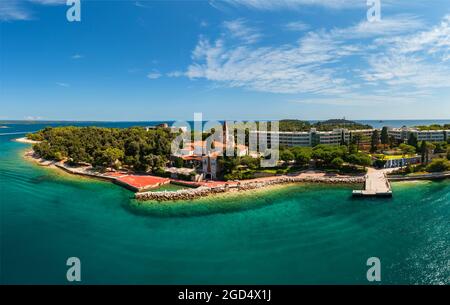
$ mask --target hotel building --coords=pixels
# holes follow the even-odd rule
[[[417,138],[418,142],[424,141],[433,142],[438,142],[447,141],[450,130],[421,130],[414,128],[403,127],[401,128],[392,128],[388,129],[388,134],[393,137],[397,140],[403,142],[408,140],[411,134],[412,134]]]
[[[258,137],[262,137],[266,136],[267,142],[270,146],[271,142],[271,139],[278,137],[280,146],[284,146],[293,147],[298,146],[309,147],[321,144],[334,145],[349,144],[354,136],[358,134],[361,135],[360,144],[370,144],[373,129],[361,130],[335,129],[331,131],[317,131],[314,127],[311,130],[306,132],[262,131],[250,131],[254,136],[250,136],[250,143],[256,147],[255,143],[258,143]]]
[[[258,137],[263,137],[266,135],[268,144],[270,145],[272,139],[278,138],[280,146],[297,147],[295,146],[312,147],[321,144],[334,145],[349,144],[355,136],[359,135],[359,145],[370,145],[373,132],[376,130],[381,134],[381,129],[375,129],[352,130],[344,129],[335,129],[331,131],[317,131],[314,127],[309,131],[297,132],[277,131],[251,131],[250,143],[254,145],[259,141]],[[450,130],[419,130],[416,128],[401,127],[403,128],[388,128],[388,135],[400,142],[405,142],[409,139],[410,134],[414,134],[419,142],[423,141],[434,142],[438,142],[447,141]]]

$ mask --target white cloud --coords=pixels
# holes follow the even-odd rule
[[[309,7],[313,6],[326,8],[329,9],[354,9],[358,10],[367,7],[367,0],[210,0],[209,3],[214,7],[220,9],[224,7],[242,7],[250,9],[263,10],[287,10],[300,9],[303,7]],[[410,0],[381,0],[382,4],[382,7],[390,7],[395,5],[400,6],[410,5],[412,4]]]
[[[147,78],[151,79],[154,80],[152,79],[157,79],[161,77],[162,76],[160,72],[159,74],[159,72],[155,70],[147,74]]]
[[[377,83],[381,82],[391,86],[413,86],[417,88],[450,88],[450,66],[444,63],[450,59],[450,15],[446,15],[439,24],[428,30],[422,31],[412,34],[403,35],[378,39],[375,42],[378,48],[384,49],[383,53],[369,56],[368,61],[370,69],[361,73],[361,76],[370,83]]]
[[[0,21],[28,20],[33,20],[33,13],[30,7],[30,4],[43,5],[65,5],[67,0],[0,0]]]
[[[403,48],[396,45],[382,43],[382,41],[408,42],[412,43],[417,40],[428,42],[420,45],[423,52],[428,54],[435,53],[443,54],[442,61],[450,58],[448,50],[449,43],[448,26],[450,17],[445,17],[441,23],[428,31],[416,32],[424,27],[424,23],[417,17],[410,15],[398,15],[386,18],[377,23],[362,22],[346,28],[334,28],[328,31],[321,29],[306,33],[295,43],[281,45],[263,46],[236,41],[225,35],[213,41],[202,35],[192,53],[192,61],[184,75],[192,79],[206,79],[219,86],[243,88],[249,90],[274,93],[295,94],[307,93],[318,96],[347,94],[365,87],[370,88],[384,86],[390,89],[399,88],[407,89],[450,88],[450,68],[420,54],[414,56],[402,54]],[[357,66],[367,60],[368,66],[361,68]],[[346,60],[352,56],[357,60]]]
[[[379,45],[386,45],[394,52],[402,54],[407,54],[421,52],[425,52],[431,55],[439,55],[444,62],[450,58],[450,15],[446,15],[440,23],[429,30],[427,30],[412,34],[403,36],[393,37],[381,39],[377,39],[376,42]]]
[[[33,3],[44,5],[66,5],[66,0],[27,0]]]
[[[134,4],[134,6],[142,8],[151,8],[152,6],[142,3],[142,1],[135,1]]]
[[[319,6],[323,7],[336,9],[347,8],[354,8],[356,9],[366,5],[366,1],[362,0],[224,0],[223,2],[231,6],[237,7],[241,6],[253,9],[264,10],[294,9],[304,6]],[[211,4],[216,6],[219,5],[219,1],[210,1]]]
[[[173,71],[166,74],[169,77],[180,77],[184,75],[185,75],[185,73],[181,71]]]
[[[193,62],[188,68],[186,75],[192,79],[204,78],[213,81],[222,83],[230,87],[240,87],[263,92],[284,93],[322,93],[333,94],[346,91],[344,87],[344,79],[337,77],[333,68],[325,66],[329,63],[336,62],[340,57],[351,54],[351,50],[344,47],[339,43],[326,36],[315,33],[308,33],[298,44],[275,47],[254,47],[246,45],[241,45],[228,47],[222,39],[216,40],[213,44],[202,36],[193,52]]]
[[[311,28],[310,27],[310,26],[306,24],[301,21],[294,21],[296,22],[291,22],[286,24],[284,27],[286,30],[295,31],[305,31]]]
[[[24,20],[29,20],[33,17],[32,16],[31,12],[23,6],[23,4],[16,0],[4,0],[0,1],[0,21]]]
[[[260,39],[262,35],[254,28],[250,27],[244,19],[235,19],[237,20],[228,21],[224,22],[224,26],[227,30],[227,34],[228,34],[235,38],[247,43],[255,43]]]
[[[362,73],[362,77],[369,82],[374,82],[381,81],[392,86],[411,85],[417,88],[439,88],[450,87],[450,67],[439,65],[431,63],[420,57],[416,56],[409,56],[394,54],[388,54],[384,56],[371,56],[369,60],[370,70]]]
[[[80,54],[75,54],[70,57],[73,59],[79,59],[84,58],[84,55]]]
[[[378,22],[370,22],[365,20],[353,26],[345,28],[336,28],[331,31],[331,35],[337,38],[354,39],[376,37],[382,37],[402,34],[416,31],[424,27],[424,22],[415,16],[403,14],[404,15],[397,15],[383,18]]]
[[[67,83],[59,82],[55,83],[59,86],[64,87],[69,87],[71,86]]]

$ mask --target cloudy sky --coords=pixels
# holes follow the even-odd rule
[[[381,0],[381,21],[368,22],[366,0],[301,0],[147,1],[97,1],[81,0],[81,22],[67,22],[65,0],[1,0],[0,5],[0,105],[0,119],[18,119],[31,118],[77,120],[146,120],[193,119],[193,112],[203,112],[204,119],[278,119],[282,118],[321,119],[344,117],[353,119],[450,119],[450,7],[447,0]]]

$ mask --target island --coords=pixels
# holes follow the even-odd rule
[[[168,200],[193,199],[213,194],[258,189],[275,185],[304,182],[317,183],[342,183],[362,185],[374,177],[396,180],[446,178],[450,169],[450,151],[448,130],[415,128],[391,128],[385,127],[380,130],[355,122],[343,120],[331,120],[314,123],[296,120],[281,120],[276,135],[280,138],[279,159],[274,167],[261,167],[262,154],[249,151],[250,134],[261,132],[257,129],[246,133],[244,144],[238,142],[225,122],[222,126],[224,135],[223,141],[207,141],[208,132],[203,134],[201,140],[180,144],[182,153],[173,153],[171,145],[176,137],[186,131],[170,127],[166,124],[150,127],[111,128],[67,126],[63,127],[47,127],[19,141],[32,144],[32,150],[26,153],[27,158],[43,165],[61,169],[72,174],[87,176],[111,181],[134,191],[137,200]],[[231,146],[236,153],[231,157],[217,154],[217,148],[224,151]],[[180,186],[172,190],[167,190],[168,185]],[[271,132],[264,132],[262,136],[269,136]]]

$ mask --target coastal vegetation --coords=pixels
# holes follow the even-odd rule
[[[319,131],[330,131],[337,128],[345,128],[351,130],[371,129],[373,128],[371,125],[358,123],[358,122],[342,119],[331,119],[326,121],[318,122],[313,124],[313,128],[315,128]]]
[[[445,158],[435,158],[427,164],[424,163],[420,164],[409,165],[405,167],[392,172],[391,175],[405,175],[405,176],[426,174],[430,173],[434,173],[450,171],[450,161]]]
[[[450,171],[450,161],[447,159],[441,158],[438,158],[434,159],[427,165],[426,170],[429,172],[437,172]]]
[[[126,168],[141,172],[156,171],[163,167],[170,156],[170,146],[174,135],[167,129],[162,128],[148,131],[141,127],[134,127],[121,129],[117,128],[81,127],[67,126],[69,127],[48,127],[36,133],[27,135],[30,140],[41,141],[33,146],[33,150],[41,157],[45,159],[58,161],[66,160],[70,163],[77,164],[89,163],[95,166],[102,167]]]
[[[422,125],[416,126],[417,129],[422,130],[450,130],[450,124],[442,124],[444,125],[437,124],[434,124],[430,125]]]
[[[432,173],[450,171],[450,145],[446,142],[432,142],[422,141],[415,146],[405,144],[400,144],[398,150],[400,154],[401,151],[403,157],[409,158],[415,156],[417,153],[420,157],[420,164],[410,164],[391,173],[394,175],[412,175]],[[384,155],[384,159],[395,158],[397,155],[388,156]],[[378,158],[380,156],[374,156]]]
[[[289,147],[281,146],[279,152],[279,161],[276,167],[264,168],[260,166],[261,159],[253,156],[229,157],[218,157],[219,173],[217,173],[219,180],[242,180],[274,175],[283,175],[308,169],[345,174],[366,172],[366,167],[373,165],[382,169],[389,160],[420,157],[421,164],[404,166],[398,173],[447,171],[450,155],[450,145],[446,142],[420,142],[412,135],[403,143],[389,137],[386,127],[380,131],[376,130],[368,137],[357,133],[350,139],[350,143],[338,145],[326,145],[320,144],[313,147]],[[201,164],[188,162],[179,157],[171,156],[171,143],[175,136],[168,128],[158,128],[147,130],[141,127],[117,128],[83,127],[66,126],[64,127],[48,127],[36,133],[28,134],[28,139],[40,142],[33,146],[34,152],[39,156],[48,160],[65,161],[70,164],[77,165],[89,164],[101,170],[109,168],[128,170],[135,172],[150,172],[154,175],[168,177],[172,175],[164,169],[168,164],[178,168],[188,167],[201,169]],[[314,123],[297,120],[280,120],[280,130],[308,130],[313,127],[322,130],[338,128],[360,129],[372,127],[347,120],[331,120]],[[191,181],[195,176],[195,171],[188,174],[180,173],[178,179]],[[208,133],[201,135],[204,140]]]
[[[371,157],[367,154],[358,150],[354,145],[347,146],[345,145],[336,146],[330,145],[318,145],[313,148],[309,147],[280,147],[279,158],[280,156],[279,166],[272,168],[263,168],[259,167],[259,159],[253,158],[248,156],[235,158],[223,157],[219,158],[219,163],[222,169],[224,180],[235,180],[252,179],[260,175],[265,175],[288,174],[309,168],[338,173],[363,173],[367,170],[364,168],[372,164]]]
[[[364,172],[366,166],[370,166],[372,162],[371,157],[366,153],[357,150],[353,144],[348,146],[344,145],[337,146],[327,145],[318,145],[313,148],[312,154],[311,156],[317,168],[326,169],[333,169],[337,170],[341,172],[361,172],[360,168],[358,166],[362,167]]]
[[[343,119],[330,119],[332,120],[321,121],[313,123],[307,121],[297,120],[279,120],[279,131],[308,131],[312,128],[316,128],[319,131],[331,131],[338,128],[345,128],[350,130],[371,129],[372,126],[351,121]]]

